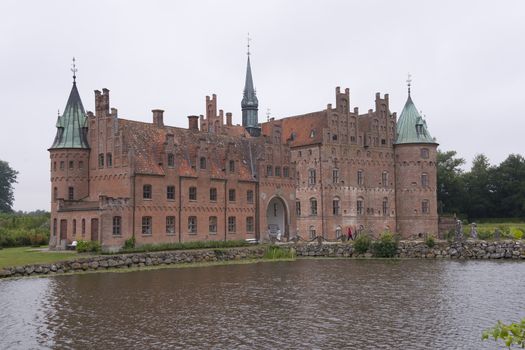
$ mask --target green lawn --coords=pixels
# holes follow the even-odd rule
[[[27,247],[18,247],[14,248],[8,248],[0,249],[0,268],[8,266],[17,266],[29,264],[50,263],[63,260],[67,260],[76,257],[77,253],[73,251],[55,252],[57,251],[42,251],[41,248]]]
[[[507,227],[512,228],[512,227],[520,229],[524,231],[525,233],[525,223],[479,223],[481,224],[477,224],[478,229],[482,228],[483,229],[489,229],[493,231],[497,228],[503,227]],[[470,228],[469,231],[470,233]]]

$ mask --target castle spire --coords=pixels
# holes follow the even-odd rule
[[[73,84],[76,84],[76,73],[78,70],[75,63],[76,61],[75,57],[73,57],[72,62],[72,66],[71,70],[73,73]]]
[[[410,97],[411,93],[411,84],[412,80],[411,76],[412,77],[410,73],[408,73],[408,76],[406,82],[407,82],[408,90],[408,97]]]
[[[241,102],[242,114],[242,124],[246,129],[252,136],[260,136],[260,129],[258,121],[258,101],[254,87],[252,73],[251,69],[250,54],[251,56],[250,47],[250,42],[251,40],[248,32],[247,45],[247,66],[244,90],[243,93],[243,98]]]

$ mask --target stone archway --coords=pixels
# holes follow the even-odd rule
[[[266,238],[277,237],[280,231],[281,236],[281,240],[289,238],[288,212],[286,204],[282,198],[275,196],[268,203],[266,214],[266,220],[267,224],[266,231]]]

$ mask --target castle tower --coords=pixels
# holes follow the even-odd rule
[[[258,101],[254,87],[252,76],[250,60],[249,41],[250,40],[248,37],[247,65],[246,77],[243,95],[243,98],[241,102],[242,112],[242,124],[249,133],[253,136],[259,136],[261,132],[261,129],[258,122]]]
[[[408,98],[402,111],[397,124],[397,133],[394,145],[395,161],[396,205],[397,232],[406,237],[422,237],[426,234],[438,235],[437,197],[436,192],[437,188],[437,143],[429,132],[425,121],[418,112],[410,94],[410,77],[408,81]]]
[[[56,123],[57,131],[53,144],[49,149],[51,161],[51,218],[52,226],[51,231],[50,246],[64,246],[68,237],[67,220],[59,220],[58,213],[60,202],[72,202],[77,201],[88,196],[89,192],[88,181],[89,158],[90,150],[87,135],[87,118],[76,85],[76,76],[74,75],[73,85],[65,108],[62,116],[59,115]],[[75,65],[72,72],[76,72]]]

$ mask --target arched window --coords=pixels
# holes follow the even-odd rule
[[[363,215],[364,211],[364,201],[363,197],[359,197],[357,200],[357,215]]]
[[[426,159],[430,158],[429,157],[429,150],[426,148],[422,148],[420,152],[421,152],[421,158]]]
[[[310,214],[313,215],[317,215],[317,202],[316,198],[311,198],[310,201]]]
[[[201,157],[200,160],[200,169],[206,169],[206,159],[205,157]]]
[[[99,154],[98,158],[99,168],[103,168],[104,166],[104,154],[102,153],[100,154]]]
[[[86,224],[85,219],[82,219],[81,224],[81,233],[84,238],[86,231]]]
[[[289,168],[287,167],[283,167],[283,176],[284,178],[288,178],[289,176]]]
[[[77,228],[77,224],[76,219],[73,219],[72,223],[73,227],[73,236],[77,235],[76,234]]]
[[[340,201],[339,197],[335,197],[333,200],[333,215],[336,216],[340,215]]]

